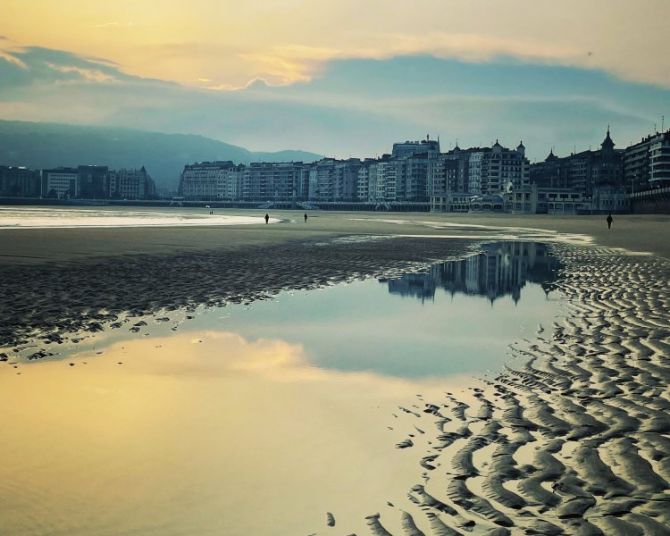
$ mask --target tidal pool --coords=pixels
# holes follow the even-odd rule
[[[137,335],[117,332],[58,359],[0,368],[0,403],[3,408],[3,432],[0,436],[0,534],[52,535],[187,534],[263,535],[306,534],[368,534],[364,516],[407,506],[407,490],[420,481],[419,461],[432,431],[421,430],[421,408],[426,401],[453,390],[466,400],[473,377],[500,370],[510,357],[508,345],[534,334],[539,325],[548,325],[562,311],[560,298],[549,291],[559,265],[543,245],[511,242],[486,245],[482,253],[461,261],[435,265],[428,271],[387,281],[368,280],[311,291],[284,293],[269,301],[207,310],[170,332],[172,323],[148,323]],[[387,515],[385,527],[400,533],[400,520]],[[410,432],[414,438],[414,448],[395,448]],[[335,514],[336,528],[326,527],[326,511]]]
[[[372,279],[309,291],[288,293],[270,301],[207,311],[192,324],[200,329],[226,329],[250,339],[278,339],[302,345],[308,360],[313,366],[330,370],[374,372],[378,374],[408,378],[442,377],[454,374],[477,374],[500,371],[509,358],[508,346],[521,338],[532,336],[540,326],[549,327],[561,309],[560,297],[549,292],[559,266],[543,244],[507,242],[484,245],[482,253],[462,260],[436,264],[427,271],[405,275],[398,279],[379,281]]]

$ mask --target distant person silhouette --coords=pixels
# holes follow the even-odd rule
[[[307,222],[308,216],[305,212],[304,217],[305,224]]]
[[[265,217],[264,218],[267,225],[269,222],[269,214],[266,213]]]
[[[611,214],[612,213],[609,213],[606,219],[608,227],[608,229],[611,229],[612,221],[613,223],[613,218]]]

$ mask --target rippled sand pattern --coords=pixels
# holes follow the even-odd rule
[[[438,430],[425,444],[427,451],[422,463],[423,482],[412,489],[408,498],[417,507],[404,512],[394,508],[367,518],[371,533],[377,536],[433,534],[443,536],[471,532],[492,535],[518,534],[649,535],[670,534],[670,318],[669,262],[651,257],[620,255],[609,250],[555,246],[555,252],[566,262],[557,288],[568,299],[572,314],[549,330],[539,329],[536,340],[518,345],[514,351],[528,357],[524,365],[472,389],[477,404],[465,404],[448,394],[445,400],[425,402],[422,412],[416,414],[418,428]],[[391,533],[388,526],[402,527]]]
[[[396,447],[421,452],[420,477],[408,494],[409,503],[389,504],[376,513],[384,498],[370,496],[369,532],[374,535],[539,534],[670,535],[670,287],[670,262],[656,257],[625,255],[619,251],[557,244],[551,247],[562,262],[561,276],[555,286],[568,302],[571,314],[551,327],[540,328],[532,340],[521,341],[512,349],[525,363],[472,387],[469,397],[448,393],[441,400],[419,398],[414,407],[402,409],[404,417],[416,422]],[[41,343],[57,342],[64,330],[96,331],[104,324],[114,328],[117,316],[128,310],[136,316],[208,304],[249,302],[288,288],[309,288],[370,276],[390,275],[422,267],[427,261],[462,255],[472,248],[473,243],[404,238],[357,243],[297,243],[233,253],[209,252],[161,257],[130,256],[112,264],[105,260],[55,266],[1,267],[0,287],[11,305],[0,312],[0,338],[7,346],[39,336]],[[338,512],[325,505],[322,532],[339,530]]]

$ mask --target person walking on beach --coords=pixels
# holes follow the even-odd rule
[[[269,214],[266,213],[265,218],[264,216],[265,222],[267,225],[269,222]]]
[[[609,213],[606,219],[608,227],[608,230],[611,229],[612,221],[613,223],[613,218],[611,214],[612,213]]]
[[[305,212],[304,217],[304,221],[306,224],[308,217],[308,216]]]

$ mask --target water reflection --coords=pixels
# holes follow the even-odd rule
[[[557,263],[544,246],[531,243],[500,243],[485,246],[484,252],[469,259],[439,264],[424,273],[407,275],[382,286],[373,279],[311,291],[303,291],[281,295],[275,300],[255,304],[249,308],[229,307],[224,311],[214,310],[197,318],[194,324],[203,329],[232,331],[250,339],[280,339],[302,345],[312,366],[324,369],[344,371],[368,371],[388,376],[407,378],[443,377],[455,374],[482,373],[501,370],[508,358],[509,344],[536,331],[538,324],[549,326],[560,312],[560,301],[547,299],[546,287],[555,277]],[[416,297],[420,299],[399,300],[398,295]]]
[[[504,243],[486,246],[483,253],[467,260],[436,265],[425,274],[407,276],[383,286],[373,280],[281,295],[276,300],[207,310],[173,334],[166,322],[144,326],[139,337],[68,357],[68,362],[54,360],[0,369],[0,405],[4,408],[0,450],[0,534],[74,536],[120,534],[176,535],[181,534],[306,534],[325,527],[325,511],[336,512],[338,529],[344,534],[368,532],[364,517],[392,503],[401,511],[411,507],[406,491],[416,483],[416,466],[429,447],[429,434],[416,433],[412,450],[394,448],[416,426],[415,415],[399,410],[398,405],[421,410],[417,393],[436,400],[444,392],[466,389],[470,375],[501,368],[509,345],[557,315],[558,301],[547,300],[542,286],[553,279],[558,265],[541,245]],[[403,533],[402,516],[386,525],[392,534]],[[397,295],[432,298],[430,303],[397,299]],[[479,295],[495,300],[494,307]],[[473,396],[464,390],[458,398]]]
[[[503,242],[483,245],[481,253],[462,260],[446,262],[432,266],[428,272],[405,275],[398,279],[388,281],[388,289],[391,294],[396,294],[406,297],[415,297],[422,301],[434,299],[437,288],[443,289],[453,296],[458,293],[485,296],[493,303],[496,299],[510,295],[516,304],[521,299],[521,291],[528,282],[540,284],[546,290],[550,289],[549,284],[555,280],[557,271],[560,266],[559,261],[549,253],[548,248],[545,244],[526,242]]]
[[[366,532],[365,516],[390,502],[400,505],[414,482],[422,448],[400,451],[393,445],[405,438],[414,417],[399,411],[397,405],[417,403],[416,392],[436,400],[444,390],[460,390],[465,379],[417,382],[360,372],[348,373],[313,368],[302,346],[280,340],[250,340],[230,332],[198,332],[122,342],[108,347],[102,355],[88,351],[62,361],[38,362],[22,368],[21,377],[11,368],[0,368],[0,404],[3,408],[3,432],[0,437],[0,535],[102,536],[139,534],[167,536],[212,534],[229,536],[307,534],[325,528],[325,511],[334,511],[343,534]]]

